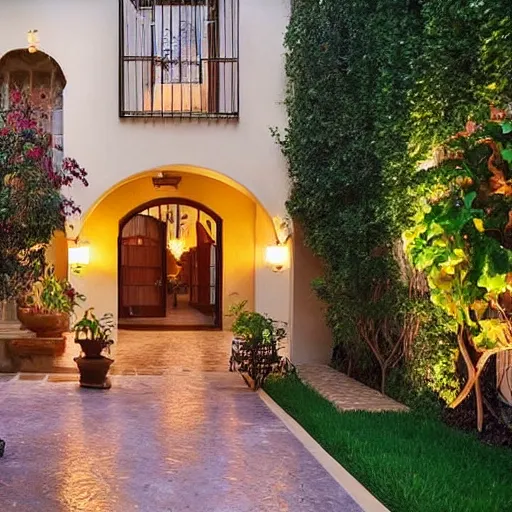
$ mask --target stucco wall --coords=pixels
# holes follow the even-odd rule
[[[325,306],[318,298],[311,286],[312,280],[324,274],[321,261],[315,257],[310,249],[305,247],[300,226],[296,225],[293,240],[292,312],[291,333],[292,340],[290,357],[295,364],[308,363],[329,363],[332,355],[332,336],[325,319]]]
[[[73,198],[80,204],[87,219],[81,236],[91,242],[91,264],[77,284],[101,312],[117,310],[116,255],[117,221],[127,211],[156,195],[156,191],[133,189],[134,185],[121,185],[131,192],[118,204],[108,199],[108,191],[134,176],[152,169],[178,169],[182,166],[211,171],[210,175],[218,181],[224,181],[253,199],[239,199],[247,214],[237,220],[245,225],[231,241],[225,256],[224,304],[229,306],[231,293],[236,292],[242,298],[248,298],[255,308],[283,321],[289,321],[290,305],[290,270],[275,274],[265,267],[263,259],[265,245],[274,242],[271,217],[284,214],[288,190],[286,166],[279,148],[269,133],[271,127],[284,128],[286,119],[283,103],[285,86],[283,37],[288,23],[290,0],[240,0],[240,121],[135,120],[118,118],[118,0],[2,0],[0,22],[0,56],[11,50],[27,46],[26,34],[29,29],[38,29],[40,39],[40,48],[59,63],[67,80],[64,96],[64,153],[77,159],[88,171],[90,186],[72,191]],[[207,196],[195,189],[186,195],[209,206],[227,220],[225,209],[231,193],[225,188],[216,198],[212,188]],[[74,223],[80,230],[81,222],[75,219]]]
[[[269,127],[283,127],[285,123],[283,100],[285,85],[283,59],[283,38],[289,14],[289,0],[240,0],[240,122],[212,122],[168,120],[140,120],[118,119],[118,0],[2,0],[0,22],[0,56],[13,49],[27,47],[26,34],[29,29],[38,29],[41,49],[58,61],[68,81],[64,94],[64,130],[65,152],[78,160],[90,173],[91,187],[74,193],[85,211],[111,186],[136,173],[164,165],[185,164],[211,169],[235,180],[254,194],[271,215],[282,214],[288,190],[284,160],[270,134]]]

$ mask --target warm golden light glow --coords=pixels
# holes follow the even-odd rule
[[[186,249],[185,243],[183,239],[173,239],[169,240],[168,245],[170,251],[177,261],[178,260],[179,260]]]
[[[39,43],[38,30],[29,30],[27,34],[28,48],[29,53],[33,53],[37,52]]]
[[[68,250],[68,262],[70,266],[71,270],[74,274],[79,275],[83,269],[83,267],[89,264],[90,260],[90,254],[88,246],[79,246],[75,247],[70,247]]]
[[[273,271],[277,272],[282,270],[287,264],[289,260],[289,253],[288,246],[284,245],[275,245],[266,247],[265,260],[268,265],[272,267]]]

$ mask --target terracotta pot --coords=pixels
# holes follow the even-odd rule
[[[80,385],[83,387],[87,387],[103,389],[107,389],[111,387],[110,381],[107,376],[110,367],[114,361],[112,359],[105,357],[92,358],[82,357],[78,357],[74,359],[78,367],[80,374]]]
[[[61,313],[49,314],[35,313],[29,308],[17,308],[17,317],[24,327],[35,333],[38,338],[60,338],[65,332],[69,331],[69,315]]]
[[[106,347],[103,341],[97,340],[75,340],[75,342],[80,344],[82,352],[83,352],[86,358],[100,358],[102,352]]]

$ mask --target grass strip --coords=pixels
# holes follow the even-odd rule
[[[393,512],[499,512],[512,510],[512,453],[510,449],[484,445],[474,436],[452,429],[438,420],[423,417],[413,413],[397,413],[341,412],[311,388],[294,376],[271,378],[265,384],[265,391],[312,436],[332,456]]]

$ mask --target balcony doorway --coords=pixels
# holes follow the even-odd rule
[[[222,277],[222,221],[220,217],[203,205],[189,200],[174,198],[167,198],[146,203],[122,219],[119,226],[118,251],[119,317],[119,327],[123,329],[154,330],[222,329],[221,301]]]

